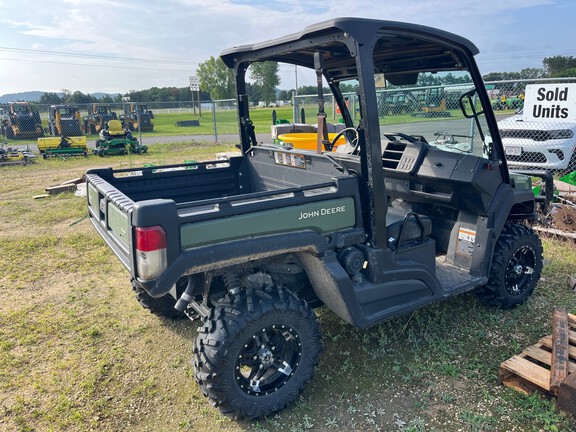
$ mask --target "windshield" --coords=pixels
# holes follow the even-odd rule
[[[474,85],[468,72],[464,71],[451,72],[419,73],[416,84],[402,85],[394,85],[387,81],[382,73],[375,76],[378,116],[382,142],[397,139],[403,140],[402,134],[414,137],[444,151],[468,154],[488,158],[490,139],[484,115],[477,115],[477,121],[471,117],[473,104],[476,112],[481,112],[480,104],[474,92]],[[355,79],[339,83],[354,125],[357,125],[361,117],[356,90],[358,83]],[[461,98],[465,111],[460,106]]]

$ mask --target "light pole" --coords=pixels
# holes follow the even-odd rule
[[[190,83],[190,88],[192,95],[192,101],[194,116],[196,116],[196,108],[194,100],[194,93],[197,92],[197,96],[199,108],[200,110],[199,89],[199,80],[198,76],[194,75],[189,77]]]

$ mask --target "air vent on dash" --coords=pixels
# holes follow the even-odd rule
[[[428,147],[425,143],[418,141],[408,143],[397,141],[389,141],[385,146],[382,157],[383,168],[389,170],[408,174],[412,174],[417,168],[420,162],[425,155]]]
[[[389,141],[386,146],[383,153],[382,158],[383,167],[389,169],[395,170],[399,169],[400,162],[406,148],[406,143],[399,142],[395,141],[395,142]]]

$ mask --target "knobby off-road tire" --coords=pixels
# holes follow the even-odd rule
[[[159,298],[152,297],[143,289],[135,283],[134,279],[131,279],[132,288],[135,291],[136,297],[141,306],[148,310],[153,314],[165,318],[175,320],[179,320],[185,318],[185,314],[175,309],[174,308],[177,300],[169,294]]]
[[[542,245],[539,238],[529,226],[512,223],[507,223],[504,228],[496,245],[493,257],[490,278],[487,284],[477,290],[478,294],[483,302],[490,305],[508,309],[524,303],[532,294],[539,279],[542,269]]]
[[[194,359],[195,377],[202,391],[223,414],[236,418],[253,419],[275,413],[297,398],[313,375],[322,347],[320,330],[314,313],[305,301],[301,300],[289,291],[281,288],[249,289],[236,295],[228,295],[213,308],[200,329],[194,341]]]

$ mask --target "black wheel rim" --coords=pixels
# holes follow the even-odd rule
[[[509,262],[506,269],[506,274],[505,287],[508,293],[515,296],[523,293],[528,287],[533,275],[536,262],[535,252],[529,246],[523,246],[514,253]]]
[[[294,327],[278,324],[265,327],[251,336],[244,344],[238,356],[235,367],[235,379],[241,390],[247,394],[258,396],[263,396],[276,391],[286,384],[294,373],[299,364],[302,353],[302,347],[300,338]]]

